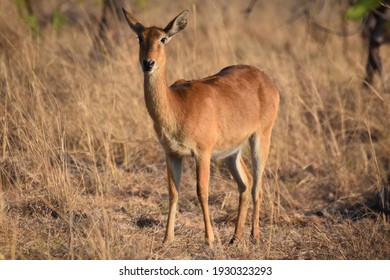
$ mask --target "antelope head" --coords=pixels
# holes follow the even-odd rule
[[[183,11],[170,22],[164,29],[157,27],[146,27],[139,22],[134,16],[122,8],[127,21],[130,27],[136,34],[138,38],[140,47],[139,56],[139,61],[145,74],[151,74],[165,66],[166,62],[165,46],[170,40],[174,36],[185,28],[189,14],[187,10]]]

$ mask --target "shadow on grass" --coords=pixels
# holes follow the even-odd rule
[[[390,175],[387,178],[387,184],[375,192],[368,192],[364,193],[358,197],[348,198],[343,199],[335,202],[330,206],[324,209],[316,210],[305,213],[309,216],[315,215],[321,217],[328,215],[338,215],[344,218],[350,219],[354,221],[359,220],[365,218],[376,218],[380,215],[384,215],[388,218],[390,218]],[[386,219],[389,221],[390,223],[390,219]]]

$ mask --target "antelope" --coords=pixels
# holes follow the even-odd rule
[[[276,87],[268,76],[255,67],[246,65],[237,65],[226,67],[215,75],[198,80],[179,80],[168,87],[166,75],[166,58],[165,45],[178,33],[186,27],[189,11],[184,10],[163,28],[144,26],[131,14],[122,8],[130,28],[137,34],[139,42],[139,58],[144,78],[144,98],[148,112],[154,123],[154,129],[165,151],[169,194],[169,210],[164,242],[169,245],[174,239],[174,228],[182,170],[183,157],[193,156],[196,163],[197,195],[202,209],[205,229],[205,242],[212,248],[214,240],[208,205],[208,191],[210,175],[210,162],[213,157],[225,158],[230,172],[238,184],[239,198],[238,216],[231,244],[242,239],[250,195],[254,205],[253,209],[251,238],[255,243],[259,241],[259,216],[262,193],[261,189],[262,177],[269,152],[271,133],[277,114],[279,103],[279,94]],[[249,142],[253,167],[251,176],[241,156],[241,151],[247,142]]]

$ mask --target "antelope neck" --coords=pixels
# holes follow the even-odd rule
[[[157,69],[152,73],[144,73],[144,95],[146,104],[148,111],[154,122],[156,126],[156,124],[160,127],[170,128],[173,129],[175,125],[174,112],[173,113],[174,98],[174,94],[172,90],[168,86],[166,76],[166,71],[164,67],[160,67],[162,68]]]

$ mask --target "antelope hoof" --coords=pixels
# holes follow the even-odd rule
[[[213,248],[214,244],[214,238],[207,238],[206,236],[205,240],[205,244],[211,248]]]
[[[173,242],[173,237],[165,237],[163,241],[163,244],[167,246],[171,245]]]
[[[251,235],[251,239],[252,243],[256,245],[260,243],[260,239],[259,234],[254,234],[256,235]]]
[[[233,236],[230,241],[229,243],[230,245],[237,244],[240,242],[241,238],[237,237],[239,236],[234,235]]]

